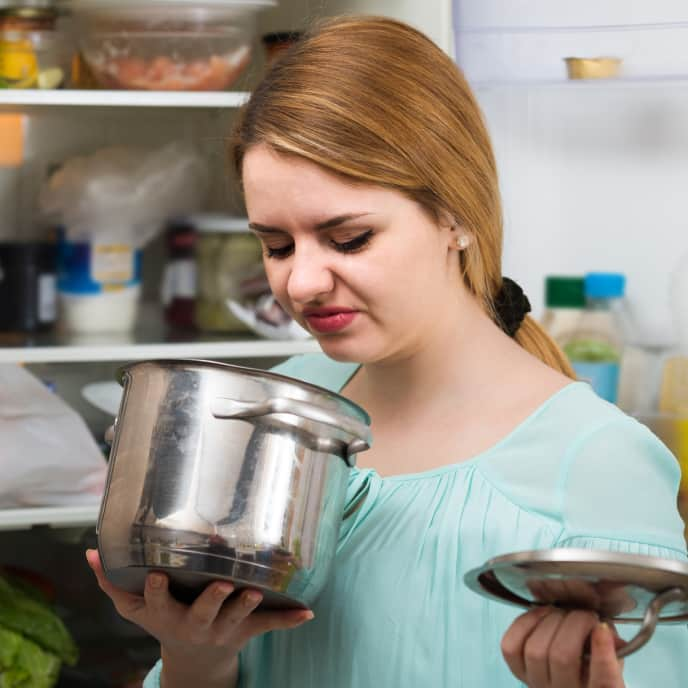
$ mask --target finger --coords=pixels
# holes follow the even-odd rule
[[[555,610],[543,618],[526,640],[523,652],[527,678],[526,682],[530,688],[548,688],[551,684],[549,666],[549,653],[551,644],[559,627],[563,623],[566,613],[560,610]]]
[[[526,670],[523,652],[525,642],[541,620],[544,617],[553,611],[551,607],[538,607],[518,617],[512,624],[503,637],[501,643],[501,650],[504,658],[512,673],[520,680],[524,682],[526,678]]]
[[[147,575],[144,590],[144,597],[146,609],[150,615],[157,617],[157,623],[169,621],[183,617],[188,611],[188,606],[179,602],[173,597],[169,591],[169,582],[168,578],[165,574],[158,571],[152,571]]]
[[[549,650],[549,671],[551,684],[559,688],[579,688],[582,674],[584,646],[589,635],[599,622],[597,615],[591,612],[583,611],[573,611],[568,614],[557,630]]]
[[[99,586],[112,600],[118,613],[125,618],[133,621],[143,609],[145,605],[144,599],[140,596],[124,591],[111,584],[105,575],[99,555],[98,550],[88,549],[86,553],[87,562],[95,575]]]
[[[248,589],[235,596],[225,604],[218,616],[218,624],[223,630],[231,632],[249,616],[256,609],[263,599],[262,593],[257,590]]]
[[[267,632],[281,630],[287,630],[295,628],[313,619],[315,614],[310,610],[282,610],[278,611],[260,611],[252,614],[245,620],[245,632],[247,639]]]
[[[594,586],[588,582],[582,580],[572,579],[564,582],[566,593],[567,606],[582,610],[596,611],[600,609],[601,603],[600,597]]]
[[[610,628],[605,622],[597,625],[592,634],[591,645],[591,656],[590,660],[588,688],[623,688],[622,664],[616,656],[615,639]]]
[[[224,603],[234,590],[234,586],[229,582],[224,582],[218,581],[207,586],[187,611],[187,617],[198,629],[207,629],[214,623],[220,612]]]

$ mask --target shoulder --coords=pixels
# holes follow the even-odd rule
[[[271,372],[287,376],[337,392],[342,388],[357,369],[360,364],[338,362],[321,353],[310,353],[292,357],[272,368]]]
[[[652,531],[652,523],[657,524],[657,539],[668,532],[675,533],[680,526],[676,509],[676,498],[681,471],[674,456],[648,428],[599,397],[585,383],[574,383],[559,391],[525,422],[499,450],[488,457],[481,467],[486,478],[492,482],[509,498],[523,508],[557,522],[562,529],[575,522],[578,528],[629,533],[636,532],[636,524],[644,519]]]

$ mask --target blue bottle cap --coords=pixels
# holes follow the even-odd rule
[[[595,298],[618,298],[624,296],[626,279],[624,274],[618,273],[606,273],[597,272],[586,274],[584,287],[586,297]]]

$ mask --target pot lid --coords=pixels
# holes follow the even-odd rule
[[[469,588],[481,595],[526,608],[544,605],[553,605],[565,608],[587,609],[597,612],[602,617],[621,623],[638,623],[642,621],[647,607],[656,595],[672,588],[685,590],[685,599],[667,604],[659,613],[658,622],[688,622],[688,562],[653,557],[645,555],[572,548],[560,548],[546,550],[514,553],[491,559],[482,566],[467,573],[464,579]]]

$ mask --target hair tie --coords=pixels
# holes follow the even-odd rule
[[[509,278],[503,277],[501,287],[494,300],[494,306],[499,319],[499,324],[505,333],[513,338],[521,325],[527,313],[531,312],[531,305],[527,297],[520,286],[515,282]]]

